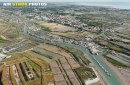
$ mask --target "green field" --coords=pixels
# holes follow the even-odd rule
[[[12,39],[10,40],[15,39],[19,37],[19,33],[23,31],[22,27],[23,28],[24,27],[18,24],[13,20],[11,19],[7,19],[4,17],[0,17],[0,29],[1,35],[8,39]]]
[[[122,67],[126,67],[128,66],[116,60],[111,58],[104,54],[104,56],[107,60],[108,61],[114,65],[115,66]]]
[[[38,65],[32,61],[30,59],[28,62],[35,70],[39,70],[40,69],[39,65]]]
[[[126,30],[122,32],[123,34],[130,35],[130,30]]]
[[[0,43],[4,43],[10,41],[8,40],[4,39],[0,37]]]
[[[35,22],[34,24],[39,28],[40,28],[45,31],[51,32],[52,31],[48,28],[50,27],[44,27],[46,26],[40,25],[40,24]]]
[[[76,69],[75,70],[77,74],[81,80],[83,84],[84,85],[85,85],[85,80],[90,79],[88,78],[92,79],[97,77],[93,70],[90,68],[85,67],[81,67]]]
[[[33,50],[31,51],[41,55],[46,57],[50,59],[53,59],[53,57],[49,55],[39,51]]]
[[[83,52],[77,49],[72,48],[68,47],[61,47],[64,49],[69,52],[75,57],[77,61],[80,61],[80,58],[84,63],[88,64],[91,62],[86,58],[85,57]]]

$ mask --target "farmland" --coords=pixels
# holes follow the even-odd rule
[[[48,66],[49,68],[49,64],[44,61],[43,60],[36,57],[32,54],[29,52],[25,52],[24,54],[22,53],[14,53],[11,58],[5,59],[4,61],[6,64],[7,65],[2,68],[0,68],[0,70],[3,70],[2,75],[2,81],[4,85],[8,85],[6,81],[4,81],[8,78],[6,76],[7,74],[5,73],[7,70],[9,66],[9,74],[8,76],[10,77],[10,81],[11,81],[13,85],[17,85],[16,79],[15,79],[13,71],[13,65],[15,65],[18,72],[18,74],[22,84],[25,85],[40,85],[41,81],[41,77],[42,79],[42,83],[44,84],[48,84],[47,83],[54,78],[53,77],[52,75],[43,75],[41,76],[41,73],[46,74],[48,74],[52,71],[46,71],[45,73],[44,68],[45,70]],[[29,78],[27,74],[28,70],[29,71],[33,74],[34,78],[32,79]]]
[[[22,27],[19,25],[18,25],[13,21],[5,18],[4,20],[1,16],[0,18],[0,29],[1,27],[0,32],[0,36],[1,34],[4,38],[12,40],[18,38],[19,36],[19,32],[23,31],[22,30]]]
[[[8,40],[4,39],[1,37],[0,38],[0,43],[4,43],[9,41]]]
[[[49,23],[41,21],[37,22],[39,21],[37,21],[36,25],[42,28],[43,26],[43,29],[46,28],[50,29],[50,31],[63,32],[71,31],[75,31],[77,30],[71,27],[65,26],[60,24],[54,23]]]

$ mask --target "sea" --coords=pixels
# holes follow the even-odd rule
[[[125,9],[129,9],[130,11],[130,0],[129,2],[125,2],[121,1],[123,2],[69,2],[69,4],[81,5],[92,6],[98,6],[107,7],[114,8]],[[0,6],[3,6],[3,3],[5,2],[0,2]],[[62,1],[62,3],[63,3],[63,2]]]
[[[125,9],[129,9],[130,11],[130,2],[82,2],[80,3],[78,2],[73,4],[77,5],[81,5],[92,6],[98,6],[107,7],[114,8]]]

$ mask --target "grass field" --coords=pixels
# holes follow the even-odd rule
[[[51,34],[65,37],[77,40],[79,40],[86,35],[91,35],[91,34],[87,32],[84,32],[80,31],[82,32],[76,31],[74,32],[51,32]]]
[[[14,74],[12,69],[12,65],[14,65],[14,63],[17,67],[18,72],[21,80],[22,80],[22,84],[25,85],[40,85],[41,79],[40,80],[41,76],[42,76],[42,80],[43,85],[47,85],[48,83],[49,82],[53,80],[53,76],[51,72],[51,70],[46,70],[46,71],[44,70],[48,67],[49,69],[49,64],[45,61],[35,56],[29,52],[23,52],[19,53],[16,53],[12,54],[12,57],[7,59],[4,59],[4,63],[5,61],[6,65],[9,65],[11,69],[10,68],[11,80],[13,84],[13,85],[17,85],[15,80],[14,78]],[[25,61],[27,65],[30,70],[33,74],[34,76],[34,80],[25,81],[25,80],[22,74],[21,70],[19,66],[19,65],[21,62],[24,67],[23,61],[24,63]],[[6,85],[7,85],[5,79],[6,81],[6,73],[4,73],[3,79],[3,83]],[[42,75],[41,74],[41,70],[42,72],[43,75]],[[6,69],[3,71],[6,72]],[[36,74],[37,72],[38,76]],[[24,68],[26,71],[25,67]],[[1,67],[0,69],[1,71]],[[35,69],[35,73],[34,71]],[[51,75],[48,75],[49,74]]]
[[[36,53],[44,56],[50,59],[54,58],[53,57],[45,53],[39,51],[33,50],[32,51]]]
[[[11,40],[16,38],[19,37],[19,32],[23,31],[22,30],[22,26],[18,24],[17,24],[13,21],[10,19],[11,20],[0,17],[0,35],[1,35],[8,39],[12,39]]]
[[[85,80],[89,79],[90,78],[91,79],[96,78],[96,74],[94,72],[91,68],[84,67],[80,67],[80,68],[75,69],[76,72],[79,77],[83,83],[83,85],[85,85]]]
[[[72,31],[76,31],[76,29],[71,27],[65,26],[60,24],[54,23],[48,23],[43,21],[40,21],[36,23],[39,24],[41,26],[47,27],[52,31],[61,32]]]
[[[116,60],[111,58],[104,54],[104,56],[106,59],[108,61],[114,65],[115,66],[122,67],[126,67],[128,66]]]
[[[80,58],[84,63],[89,64],[91,62],[87,59],[86,59],[83,52],[77,49],[66,47],[61,47],[64,49],[69,52],[75,57],[78,62]]]
[[[121,32],[130,36],[130,30],[126,30],[124,31]]]
[[[0,39],[0,43],[4,43],[9,41],[10,40],[3,39],[1,36]]]
[[[41,68],[39,66],[32,61],[28,61],[29,63],[35,70],[39,70]]]
[[[84,54],[82,54],[84,53],[79,50],[71,48],[65,47],[55,46],[46,44],[42,44],[42,45],[39,46],[44,49],[58,54],[63,56],[68,57],[69,56],[73,57],[78,61],[82,60],[84,63],[88,64],[91,62],[86,58],[85,58]],[[74,56],[72,56],[72,55],[73,55]]]

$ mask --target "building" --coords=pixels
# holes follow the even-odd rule
[[[94,45],[93,43],[88,43],[88,48],[91,53],[95,55],[95,54],[97,55],[102,52],[98,50],[97,50]]]
[[[0,53],[0,61],[1,61],[8,56],[5,55]]]

